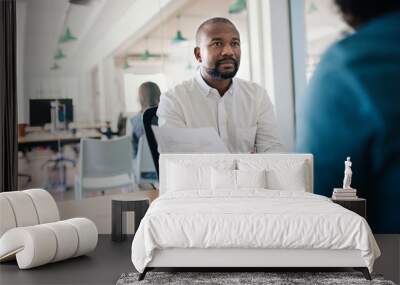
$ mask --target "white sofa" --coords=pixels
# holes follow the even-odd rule
[[[76,218],[60,221],[59,211],[55,202],[51,195],[46,191],[42,189],[29,189],[31,190],[7,192],[0,193],[0,262],[16,259],[20,269],[27,269],[77,256],[83,255],[95,249],[98,238],[98,232],[96,226],[91,220],[84,218]]]

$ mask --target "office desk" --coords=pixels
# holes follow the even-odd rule
[[[45,147],[49,147],[55,151],[59,151],[59,147],[69,144],[74,144],[79,143],[82,138],[100,138],[101,134],[97,130],[89,129],[82,129],[74,134],[69,131],[60,131],[56,133],[52,133],[48,131],[42,131],[29,133],[23,137],[18,137],[18,150],[23,152],[30,151],[34,147],[42,146]]]
[[[56,187],[63,191],[73,187],[67,185],[66,177],[66,169],[65,165],[59,163],[70,162],[74,167],[76,164],[76,160],[74,159],[64,157],[63,150],[63,146],[70,144],[78,144],[82,138],[100,138],[101,134],[97,131],[92,129],[83,129],[78,131],[74,134],[69,131],[59,131],[55,133],[43,130],[27,133],[26,136],[18,138],[18,151],[21,151],[24,155],[35,147],[43,147],[50,148],[59,155],[55,158],[48,159],[43,166],[49,163],[53,165],[54,168],[60,168],[60,183],[55,186],[46,185],[44,188],[49,189]],[[78,151],[75,147],[74,150],[77,155]],[[28,179],[32,178],[27,174]]]

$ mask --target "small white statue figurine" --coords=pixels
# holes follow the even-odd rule
[[[352,168],[351,170],[352,162],[350,161],[350,157],[347,157],[347,160],[344,162],[345,166],[344,176],[343,185],[343,189],[353,189],[351,188],[352,172]]]

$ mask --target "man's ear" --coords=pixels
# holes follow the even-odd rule
[[[196,59],[200,64],[202,61],[200,52],[200,48],[199,47],[195,47],[194,50],[194,54]]]

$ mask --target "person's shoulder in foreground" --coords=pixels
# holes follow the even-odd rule
[[[350,155],[354,163],[355,172],[353,184],[359,191],[360,195],[374,201],[368,204],[369,220],[374,231],[400,231],[399,211],[392,202],[400,200],[400,193],[391,190],[400,183],[400,126],[400,96],[400,36],[400,3],[392,5],[397,8],[395,12],[380,14],[357,26],[358,31],[330,47],[322,58],[310,82],[300,109],[297,148],[300,152],[310,152],[314,154],[315,184],[315,193],[329,196],[332,192],[332,188],[339,185],[343,175],[341,160]],[[365,5],[377,4],[375,0],[367,0]],[[353,2],[349,0],[337,0],[336,2]]]

